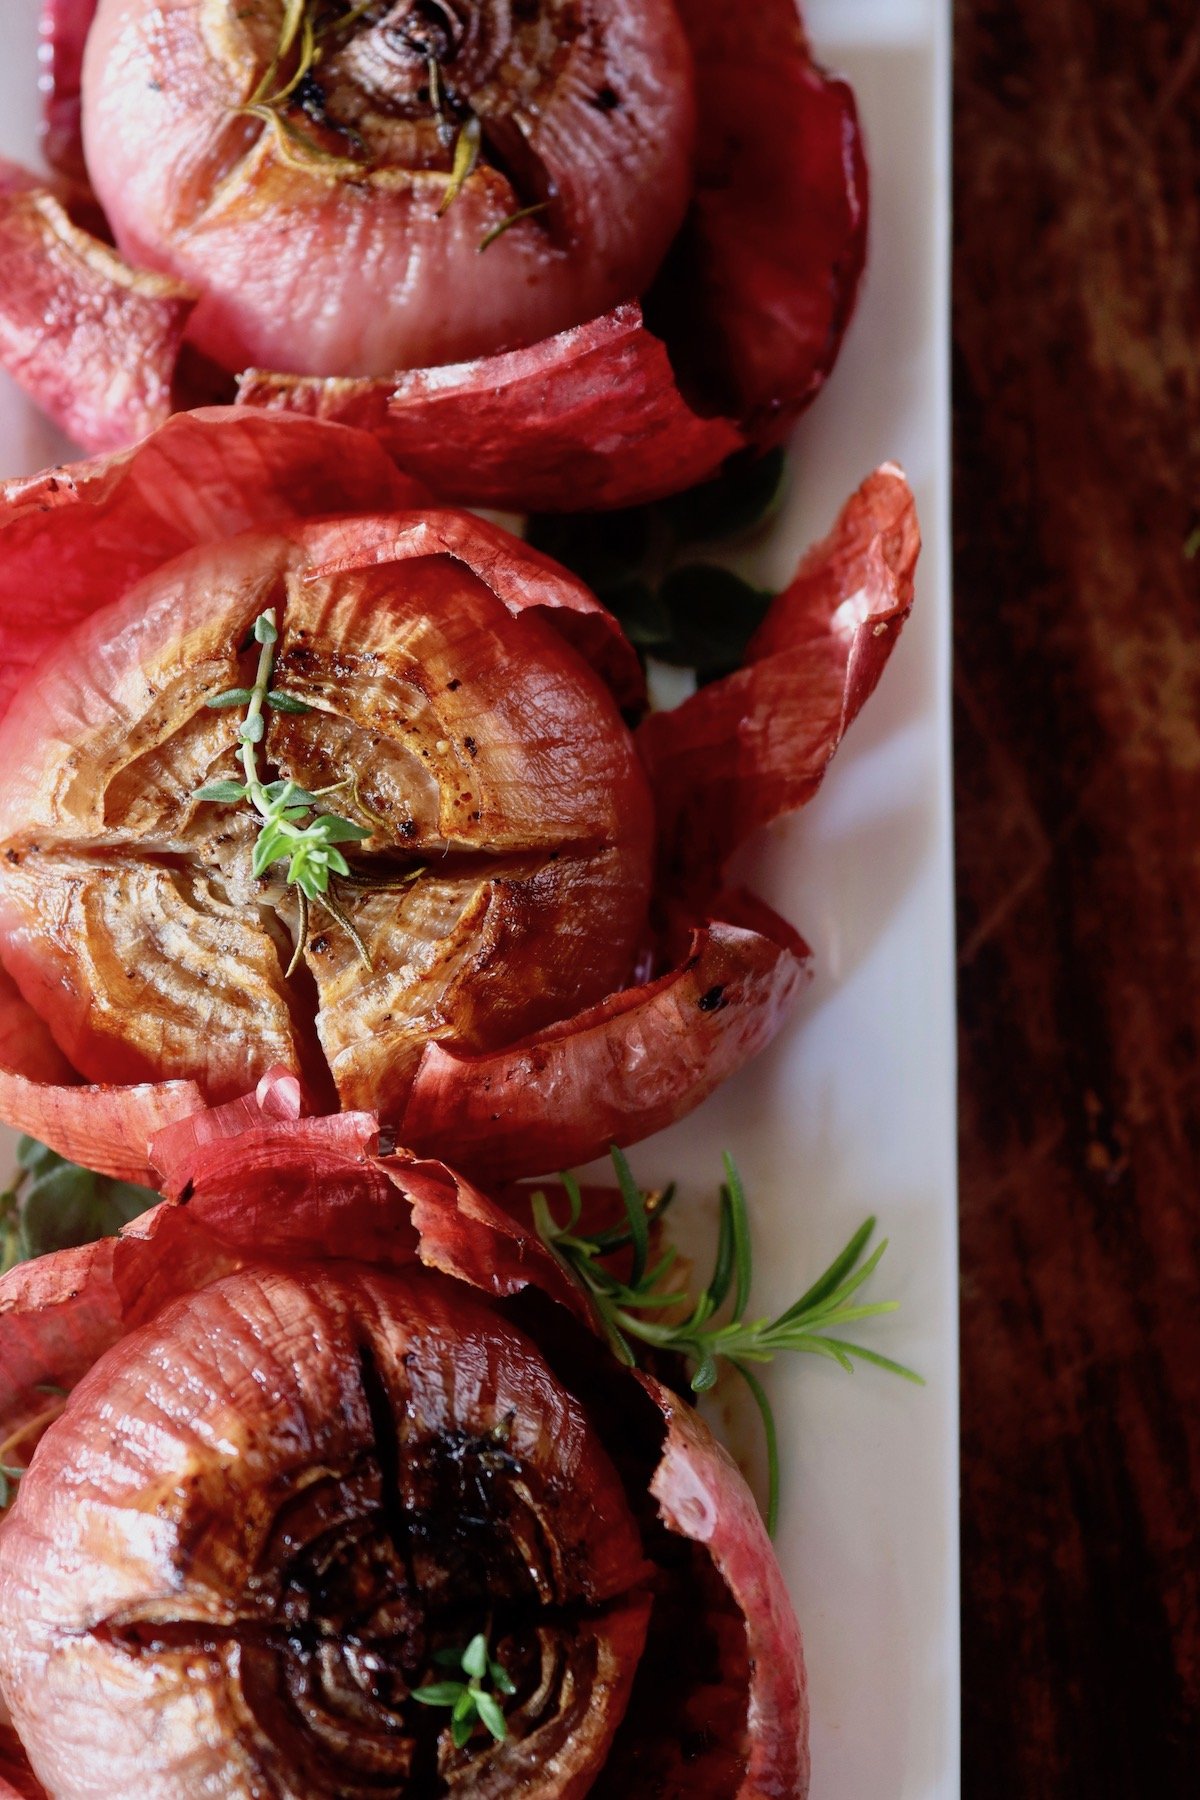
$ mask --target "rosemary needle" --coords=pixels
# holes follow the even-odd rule
[[[684,1356],[693,1366],[690,1378],[693,1391],[706,1392],[717,1382],[720,1361],[730,1363],[748,1387],[763,1421],[768,1467],[767,1527],[773,1534],[778,1519],[779,1459],[777,1427],[766,1391],[750,1365],[770,1363],[780,1351],[818,1353],[851,1372],[856,1358],[923,1386],[923,1378],[909,1368],[839,1335],[846,1326],[896,1310],[896,1301],[856,1302],[854,1298],[876,1269],[888,1245],[885,1239],[863,1260],[877,1223],[870,1217],[807,1292],[776,1317],[747,1318],[753,1268],[748,1206],[741,1178],[731,1156],[725,1155],[716,1253],[710,1282],[696,1298],[673,1279],[678,1253],[672,1248],[652,1263],[649,1225],[671,1197],[658,1200],[640,1190],[621,1151],[614,1146],[611,1154],[626,1217],[625,1224],[586,1236],[578,1231],[584,1206],[578,1182],[566,1173],[560,1179],[568,1210],[564,1224],[557,1222],[541,1189],[530,1197],[535,1227],[548,1249],[590,1297],[598,1321],[616,1355],[629,1366],[636,1362],[635,1344]],[[625,1276],[614,1273],[607,1260],[623,1250],[631,1260]]]

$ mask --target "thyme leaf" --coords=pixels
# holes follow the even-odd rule
[[[516,1686],[501,1663],[488,1652],[487,1632],[478,1632],[465,1647],[436,1652],[434,1660],[439,1666],[459,1670],[466,1679],[454,1678],[428,1684],[412,1692],[411,1698],[424,1706],[449,1708],[451,1713],[451,1735],[456,1748],[464,1748],[477,1724],[482,1724],[496,1742],[504,1742],[508,1734],[504,1713],[496,1694],[511,1696],[516,1692]],[[490,1681],[493,1692],[484,1684]]]
[[[740,557],[758,538],[779,502],[785,462],[781,451],[761,456],[743,453],[732,458],[717,478],[665,500],[601,515],[535,515],[528,526],[528,540],[577,573],[618,618],[638,650],[660,662],[695,670],[702,683],[740,666],[749,641],[762,622],[773,595],[713,558]]]
[[[749,1364],[768,1364],[781,1352],[816,1353],[852,1372],[856,1358],[924,1386],[918,1373],[840,1335],[843,1327],[896,1311],[896,1301],[857,1302],[854,1297],[875,1272],[887,1247],[886,1238],[863,1260],[877,1223],[870,1217],[807,1292],[775,1317],[748,1317],[753,1267],[748,1203],[733,1157],[726,1153],[720,1196],[718,1239],[711,1279],[697,1297],[672,1278],[678,1261],[673,1249],[653,1263],[650,1256],[650,1225],[671,1198],[644,1193],[635,1183],[623,1153],[614,1146],[611,1154],[626,1215],[627,1225],[592,1234],[579,1233],[583,1196],[573,1176],[559,1177],[567,1204],[566,1222],[556,1221],[544,1190],[530,1196],[534,1223],[542,1242],[590,1297],[598,1321],[618,1357],[629,1366],[637,1362],[637,1346],[681,1355],[693,1365],[690,1380],[695,1393],[714,1387],[723,1361],[734,1368],[748,1387],[763,1421],[768,1467],[767,1528],[774,1534],[778,1518],[779,1464],[777,1427],[766,1391]],[[629,1254],[629,1271],[618,1275],[607,1260],[619,1250]]]

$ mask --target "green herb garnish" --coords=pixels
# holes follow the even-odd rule
[[[455,140],[452,169],[446,189],[438,209],[438,218],[444,216],[459,195],[478,163],[482,140],[482,129],[480,119],[473,112],[459,127]]]
[[[58,1250],[80,1246],[111,1235],[159,1201],[160,1196],[146,1188],[101,1175],[71,1163],[32,1138],[20,1137],[17,1148],[17,1170],[0,1196],[0,1274],[19,1263]]]
[[[507,215],[485,233],[477,246],[477,252],[483,253],[512,227],[526,219],[539,215],[549,209],[549,201],[541,201],[521,208]]]
[[[544,1244],[590,1297],[600,1324],[615,1354],[631,1367],[637,1362],[636,1344],[684,1356],[695,1365],[689,1380],[695,1393],[707,1392],[717,1382],[720,1361],[728,1362],[746,1383],[763,1421],[768,1467],[767,1527],[773,1534],[778,1519],[779,1469],[777,1429],[769,1399],[749,1364],[767,1364],[782,1350],[820,1354],[852,1372],[855,1357],[923,1386],[923,1379],[909,1368],[838,1335],[843,1327],[896,1310],[898,1302],[852,1303],[855,1295],[875,1271],[887,1247],[886,1238],[861,1263],[877,1222],[868,1218],[832,1264],[795,1303],[775,1318],[747,1318],[752,1275],[752,1248],[745,1192],[733,1159],[725,1153],[717,1250],[712,1278],[697,1299],[670,1279],[677,1271],[678,1251],[670,1246],[655,1260],[650,1259],[651,1226],[672,1197],[647,1195],[637,1185],[621,1150],[611,1151],[627,1222],[589,1235],[577,1232],[584,1205],[578,1182],[570,1174],[559,1177],[569,1206],[566,1224],[556,1222],[544,1191],[530,1196],[535,1226]],[[630,1255],[630,1266],[624,1277],[614,1273],[607,1260],[622,1251]],[[715,1317],[729,1304],[724,1323]],[[664,1321],[663,1312],[674,1312],[678,1317]]]
[[[350,778],[312,793],[290,780],[263,782],[258,765],[258,748],[265,734],[264,708],[297,715],[314,710],[293,694],[272,688],[278,633],[274,608],[264,611],[255,622],[252,635],[261,647],[254,687],[229,689],[206,702],[214,709],[245,707],[245,716],[237,730],[245,782],[217,781],[197,788],[194,798],[227,806],[249,802],[262,820],[251,863],[254,877],[262,877],[274,863],[287,860],[287,884],[297,887],[302,921],[288,975],[296,968],[307,938],[309,902],[318,902],[346,931],[368,971],[371,967],[370,957],[357,931],[330,891],[331,877],[352,873],[338,844],[363,841],[372,835],[369,829],[337,815],[316,810],[321,799],[354,786]]]
[[[737,668],[774,595],[710,559],[758,534],[779,503],[786,461],[781,450],[760,456],[745,452],[731,458],[718,478],[664,500],[604,514],[536,515],[529,521],[528,540],[576,572],[619,620],[639,651],[659,661],[696,670],[701,683]]]
[[[456,1749],[465,1747],[478,1722],[483,1724],[497,1743],[504,1742],[508,1734],[504,1713],[495,1693],[511,1697],[517,1689],[501,1663],[489,1655],[486,1632],[479,1632],[462,1648],[436,1652],[433,1661],[442,1667],[460,1669],[466,1679],[452,1679],[430,1684],[413,1691],[411,1697],[422,1705],[451,1709],[451,1736]],[[484,1683],[489,1680],[496,1693],[490,1692]]]

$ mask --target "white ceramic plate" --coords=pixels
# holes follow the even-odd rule
[[[905,465],[917,495],[924,535],[917,608],[882,683],[807,813],[770,831],[749,860],[754,882],[815,946],[819,971],[792,1026],[768,1053],[688,1121],[634,1152],[634,1168],[647,1183],[678,1177],[685,1191],[678,1216],[704,1229],[724,1147],[736,1154],[755,1209],[756,1295],[764,1310],[790,1301],[872,1211],[892,1243],[871,1292],[903,1302],[898,1317],[862,1327],[864,1339],[928,1375],[921,1391],[865,1366],[853,1379],[813,1357],[768,1372],[782,1437],[784,1494],[779,1549],[806,1635],[813,1713],[813,1800],[953,1800],[958,1793],[956,1198],[949,668],[947,273],[949,22],[947,0],[808,0],[807,22],[822,59],[850,75],[860,99],[872,169],[872,236],[865,293],[833,379],[797,434],[790,501],[757,571],[782,586],[806,543],[824,531],[861,477],[888,457]],[[36,161],[36,7],[12,6],[0,75],[0,154]],[[65,446],[0,375],[0,471],[15,475],[60,459]],[[728,1421],[735,1442],[751,1441],[741,1413]]]

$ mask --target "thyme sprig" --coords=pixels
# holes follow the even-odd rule
[[[715,1386],[722,1360],[734,1368],[748,1387],[763,1422],[768,1468],[767,1528],[773,1533],[778,1519],[779,1467],[777,1427],[767,1394],[749,1364],[768,1364],[782,1351],[820,1354],[852,1373],[856,1358],[923,1386],[923,1378],[908,1367],[839,1335],[844,1327],[897,1310],[897,1301],[855,1302],[855,1296],[876,1270],[888,1245],[886,1238],[862,1261],[877,1225],[869,1217],[837,1257],[801,1297],[776,1317],[748,1317],[753,1266],[749,1213],[742,1181],[731,1155],[724,1155],[725,1180],[721,1187],[718,1240],[712,1278],[696,1298],[682,1282],[678,1250],[672,1246],[653,1259],[650,1229],[674,1194],[650,1195],[639,1189],[620,1149],[611,1152],[627,1222],[588,1235],[579,1231],[584,1202],[578,1182],[570,1174],[559,1177],[569,1207],[565,1224],[556,1221],[544,1191],[530,1197],[534,1221],[542,1242],[589,1295],[598,1320],[615,1354],[630,1367],[638,1361],[635,1344],[681,1355],[694,1365],[689,1383],[700,1394]],[[630,1264],[624,1274],[615,1273],[608,1259],[627,1252]],[[723,1323],[716,1317],[729,1305]]]
[[[465,1747],[478,1722],[483,1724],[497,1743],[504,1742],[508,1734],[504,1713],[496,1694],[512,1696],[517,1688],[501,1663],[489,1653],[486,1632],[474,1635],[465,1648],[436,1652],[433,1661],[442,1667],[460,1670],[467,1680],[452,1678],[414,1690],[411,1697],[422,1705],[451,1708],[451,1736],[456,1749]],[[485,1684],[489,1679],[496,1692],[489,1692]]]
[[[206,784],[194,791],[196,800],[228,805],[250,802],[261,821],[252,859],[252,874],[259,879],[274,863],[287,860],[287,884],[297,887],[301,913],[301,927],[288,975],[296,968],[307,937],[309,902],[319,903],[346,931],[368,971],[372,965],[364,943],[330,889],[332,876],[350,876],[350,867],[338,845],[369,839],[372,831],[338,815],[317,810],[322,799],[354,786],[351,778],[312,792],[289,779],[264,782],[258,766],[258,750],[266,731],[265,709],[294,714],[310,713],[313,709],[293,694],[272,687],[278,632],[275,609],[269,608],[257,618],[252,632],[260,650],[254,686],[228,689],[206,701],[212,709],[245,707],[245,716],[238,727],[239,756],[246,778],[244,783],[224,780]]]

